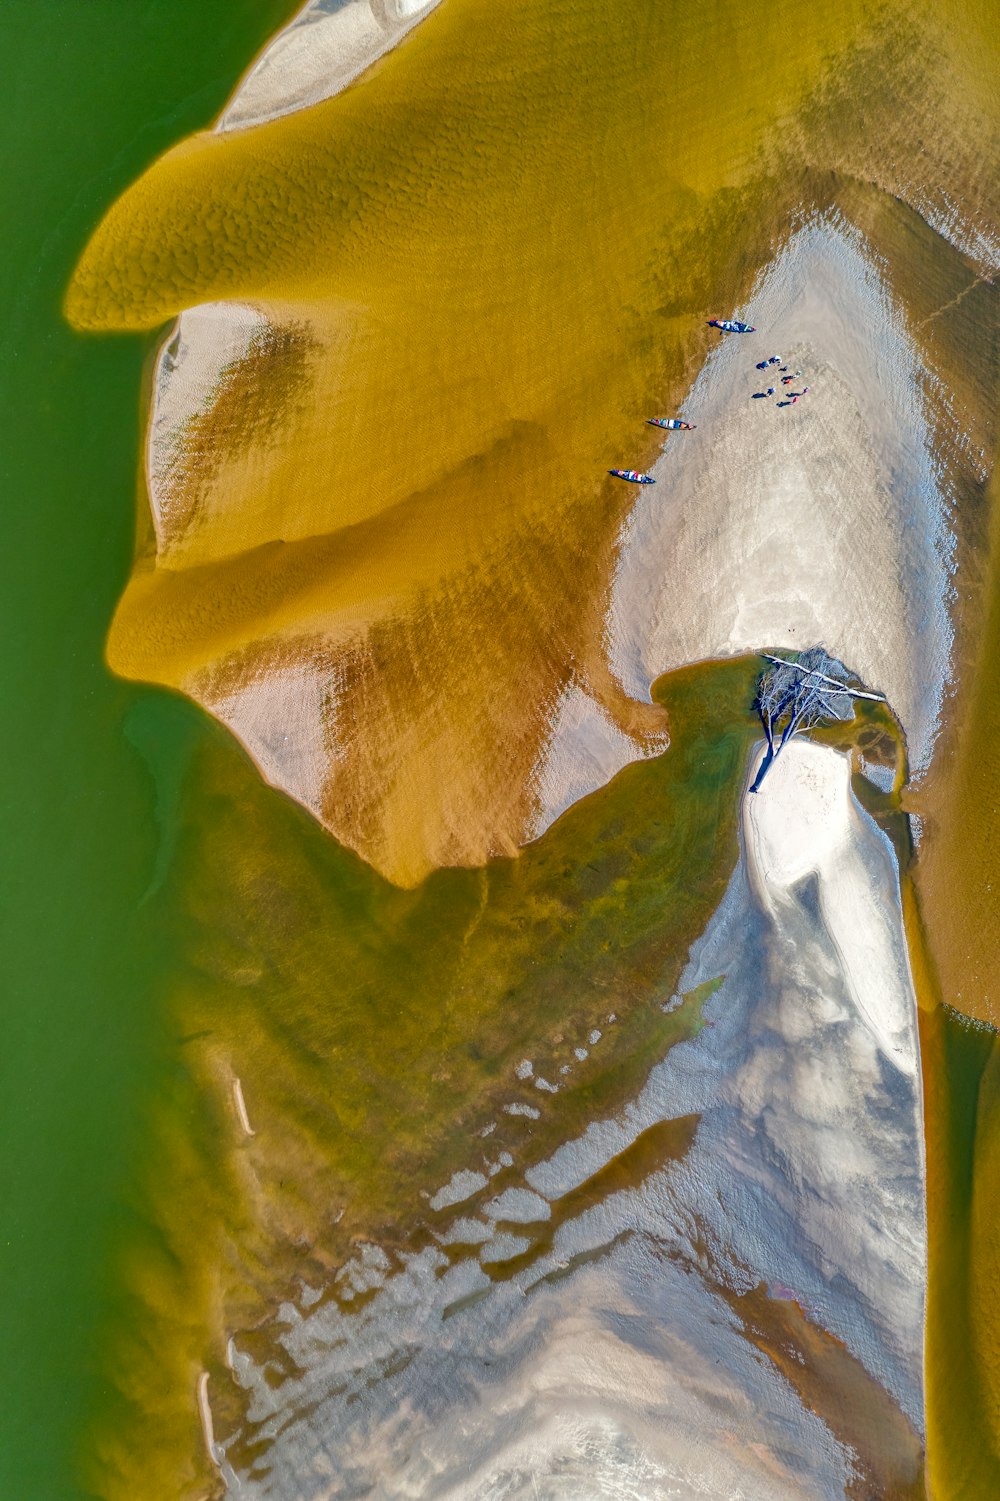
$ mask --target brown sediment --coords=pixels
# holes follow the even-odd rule
[[[746,1292],[735,1292],[722,1285],[719,1290],[743,1321],[749,1340],[775,1364],[809,1410],[822,1419],[850,1456],[856,1471],[844,1493],[852,1501],[922,1501],[926,1494],[923,1449],[920,1438],[889,1393],[871,1376],[841,1341],[813,1322],[794,1298],[776,1297],[763,1283]]]
[[[855,34],[795,119],[783,122],[783,136],[793,155],[814,163],[820,150],[824,167],[878,188],[882,193],[905,204],[969,256],[978,273],[995,274],[1000,244],[996,239],[995,208],[1000,185],[997,149],[1000,106],[997,69],[983,66],[982,48],[989,34],[985,9],[976,1],[953,6],[934,38],[934,61],[927,54],[929,14],[922,6],[885,11],[871,26]],[[994,143],[992,149],[970,151],[971,140]]]
[[[159,560],[170,566],[179,566],[191,532],[209,519],[209,503],[225,473],[227,485],[249,494],[255,489],[254,450],[270,448],[310,395],[309,360],[315,349],[306,327],[267,325],[255,334],[245,357],[223,368],[210,406],[194,415],[178,434],[155,482]],[[248,438],[252,433],[253,441],[249,456]]]

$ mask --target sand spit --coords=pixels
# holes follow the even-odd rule
[[[280,1309],[285,1379],[236,1348],[233,1368],[245,1391],[246,1423],[226,1448],[243,1495],[304,1501],[355,1496],[515,1497],[738,1496],[746,1501],[843,1496],[853,1478],[867,1494],[915,1496],[921,1471],[924,1202],[916,1028],[894,859],[887,840],[852,797],[848,758],[812,744],[793,741],[755,798],[745,794],[741,859],[722,905],[693,951],[683,990],[724,974],[698,1037],[671,1050],[633,1102],[520,1176],[516,1163],[495,1186],[487,1157],[471,1159],[458,1204],[446,1193],[431,1218],[441,1245],[393,1262],[369,1245],[339,1275],[340,1304]],[[601,1173],[655,1123],[682,1116],[697,1122],[691,1144],[608,1194],[597,1191]],[[794,1382],[767,1349],[792,1353]],[[832,1396],[827,1358],[838,1361],[842,1379]],[[264,1444],[266,1468],[240,1458]]]
[[[741,316],[754,319],[759,334],[722,340],[701,370],[681,413],[697,430],[669,437],[652,471],[659,483],[640,493],[623,533],[607,626],[613,670],[628,694],[645,699],[659,674],[697,661],[774,646],[795,650],[820,642],[886,695],[906,730],[912,770],[919,772],[929,761],[950,661],[951,533],[921,391],[921,365],[902,316],[858,232],[841,220],[825,220],[798,231],[765,272]],[[599,785],[592,745],[608,741],[600,710],[581,698],[555,724],[539,774],[539,815],[532,832],[539,835],[572,798]],[[754,365],[776,352],[811,390],[792,408],[752,398],[776,378]]]
[[[668,443],[654,470],[658,485],[639,499],[625,530],[610,614],[614,666],[628,692],[644,696],[657,674],[688,662],[772,646],[800,650],[819,641],[887,695],[906,730],[912,767],[919,771],[929,759],[949,665],[951,630],[948,614],[950,536],[920,392],[921,368],[902,316],[858,234],[842,223],[824,222],[800,231],[764,275],[748,306],[761,334],[723,342],[707,362],[683,410],[698,430]],[[753,365],[775,351],[811,386],[809,396],[790,409],[751,399],[766,380]]]
[[[217,131],[224,132],[255,125],[327,99],[340,92],[394,46],[437,5],[438,0],[326,0],[308,0],[291,22],[273,39],[245,77],[215,126]]]

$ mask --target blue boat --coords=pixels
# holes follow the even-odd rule
[[[748,333],[756,331],[755,326],[736,321],[713,319],[709,321],[709,326],[714,327],[724,332],[741,333]]]
[[[656,481],[651,475],[633,470],[625,470],[614,468],[608,472],[612,475],[626,481],[642,485],[654,484]]]
[[[678,419],[655,418],[653,419],[647,419],[649,425],[654,425],[661,428],[671,430],[694,430],[695,425],[686,422]]]

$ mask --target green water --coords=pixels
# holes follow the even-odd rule
[[[0,134],[4,140],[0,454],[6,535],[3,588],[5,769],[2,823],[3,1046],[0,1091],[4,1392],[0,1422],[0,1496],[26,1501],[61,1501],[81,1493],[71,1479],[76,1433],[95,1392],[91,1345],[108,1290],[101,1281],[104,1252],[123,1213],[119,1202],[140,1098],[159,1049],[155,983],[168,957],[154,902],[142,900],[155,878],[161,837],[168,839],[174,756],[201,728],[193,709],[112,679],[101,662],[108,621],[126,579],[132,551],[139,386],[146,345],[140,338],[82,339],[65,327],[59,308],[73,264],[100,214],[147,163],[184,133],[212,120],[253,52],[290,10],[288,0],[231,0],[222,8],[194,0],[9,0],[4,9]]]

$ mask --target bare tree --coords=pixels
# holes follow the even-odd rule
[[[854,717],[854,699],[884,701],[884,696],[852,687],[849,680],[852,675],[840,661],[831,657],[819,646],[804,651],[794,662],[764,653],[765,659],[773,665],[761,675],[758,685],[756,704],[767,739],[767,748],[751,790],[757,792],[773,762],[793,735],[824,720],[851,721]]]

